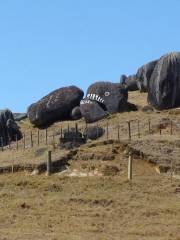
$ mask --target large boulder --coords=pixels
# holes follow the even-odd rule
[[[161,110],[166,109],[172,108],[178,106],[180,106],[180,52],[174,52],[166,55],[162,56],[156,65],[150,80],[148,90],[148,102],[154,107]]]
[[[148,63],[139,68],[136,74],[136,78],[137,86],[141,92],[146,92],[148,91],[148,87],[151,76],[157,63],[157,61],[152,61]]]
[[[31,105],[28,109],[28,116],[30,120],[31,123],[39,127],[54,123],[55,122],[60,120],[71,119],[71,115],[72,109],[79,105],[81,100],[82,99],[84,94],[83,91],[75,86],[68,86],[70,87],[66,87],[58,89],[52,92],[48,95],[44,97],[36,103]]]
[[[124,83],[127,87],[128,91],[137,91],[138,89],[137,83],[137,79],[136,75],[132,75],[128,76],[125,80]]]
[[[102,127],[96,126],[89,126],[91,127],[87,127],[84,131],[84,135],[86,139],[95,140],[101,137],[105,132],[105,131]]]
[[[85,99],[81,101],[80,106],[82,116],[85,118],[86,122],[93,122],[101,119],[105,117],[110,113],[114,113],[119,112],[124,110],[126,106],[128,97],[128,91],[126,87],[122,84],[118,83],[104,82],[96,82],[89,87],[87,91],[87,95]]]
[[[77,148],[81,145],[86,143],[86,139],[83,137],[82,133],[75,128],[70,128],[72,129],[65,129],[63,133],[64,133],[64,136],[60,138],[60,147],[63,148],[68,149]]]
[[[22,138],[22,135],[19,128],[14,119],[13,114],[10,110],[6,109],[4,110],[0,110],[0,146],[4,146],[11,142],[12,141],[18,140]]]

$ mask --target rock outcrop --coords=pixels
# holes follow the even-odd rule
[[[139,68],[136,74],[136,80],[138,89],[142,92],[146,92],[148,91],[148,87],[150,79],[157,63],[159,61],[154,61],[150,62],[146,64]]]
[[[0,111],[0,146],[4,146],[11,142],[11,141],[20,140],[22,137],[22,135],[19,128],[14,119],[13,114],[10,110],[6,109]]]
[[[28,109],[28,116],[30,120],[31,123],[39,127],[42,127],[48,124],[51,124],[55,122],[60,120],[71,119],[71,113],[73,109],[74,108],[80,104],[81,99],[82,99],[84,94],[83,91],[75,86],[69,86],[71,87],[66,87],[58,89],[46,96],[36,103],[32,104]]]
[[[89,126],[91,127],[87,127],[84,132],[85,139],[86,138],[91,140],[95,140],[101,137],[105,132],[105,131],[102,127],[96,126]]]
[[[137,83],[137,79],[136,75],[131,75],[129,76],[125,78],[124,77],[123,84],[127,86],[128,91],[137,91],[138,89]]]
[[[169,54],[162,56],[156,65],[150,80],[148,90],[148,102],[154,107],[161,110],[175,107],[180,106],[180,52],[174,52]]]
[[[87,95],[86,98],[81,101],[80,106],[81,113],[84,118],[86,122],[93,122],[101,119],[107,116],[111,113],[115,113],[117,112],[124,111],[126,107],[128,96],[128,91],[126,87],[122,84],[118,83],[104,82],[96,82],[89,87],[87,91]]]
[[[63,148],[68,149],[77,148],[81,145],[86,143],[86,139],[83,136],[81,132],[74,128],[70,128],[72,129],[65,129],[64,132],[64,136],[60,138],[60,147]]]

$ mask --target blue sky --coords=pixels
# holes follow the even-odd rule
[[[85,90],[92,83],[98,80],[105,80],[114,82],[118,82],[121,74],[125,74],[129,75],[135,73],[138,67],[149,61],[153,60],[170,51],[179,51],[180,47],[180,0],[0,0],[0,94],[0,110],[7,107],[16,112],[24,112],[31,103],[38,100],[45,95],[53,90],[63,86],[76,85]]]

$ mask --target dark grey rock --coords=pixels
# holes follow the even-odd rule
[[[13,113],[13,116],[15,121],[19,121],[23,120],[27,118],[27,113]]]
[[[72,109],[79,105],[81,100],[82,99],[84,94],[82,90],[74,86],[69,86],[71,87],[66,87],[58,89],[46,96],[36,103],[31,105],[28,109],[28,116],[30,120],[31,123],[39,127],[54,123],[55,122],[60,120],[71,119],[71,115]]]
[[[84,136],[88,139],[93,140],[95,140],[101,137],[105,132],[105,131],[102,127],[96,126],[90,126],[92,127],[87,127],[84,132]]]
[[[139,68],[136,75],[136,79],[138,88],[141,92],[146,92],[148,91],[148,87],[151,76],[157,63],[157,59],[156,61],[152,61],[146,64]]]
[[[75,120],[81,119],[82,115],[81,114],[80,106],[76,106],[78,107],[73,108],[71,115],[72,119]]]
[[[159,110],[168,109],[180,106],[180,52],[174,52],[169,54],[162,56],[156,65],[150,80],[148,90],[148,102],[154,107]]]
[[[80,107],[81,113],[87,123],[89,123],[97,121],[104,118],[109,115],[108,114],[107,111],[104,110],[99,103],[98,103],[94,101],[92,101],[87,98],[85,98],[85,99],[81,101],[81,103]]]
[[[83,136],[81,132],[77,131],[75,128],[71,128],[70,130],[66,129],[63,131],[64,135],[61,139],[60,137],[60,147],[62,148],[69,149],[76,148],[83,144],[85,144],[86,140]]]
[[[19,128],[14,119],[13,115],[11,111],[7,109],[3,110],[0,110],[0,146],[4,146],[11,142],[11,141],[15,141],[17,137],[17,140],[20,140],[22,137],[22,135]]]
[[[85,99],[81,101],[80,106],[82,116],[85,118],[86,122],[93,122],[101,119],[109,115],[109,113],[114,113],[119,112],[124,110],[126,106],[128,97],[128,91],[126,87],[122,84],[118,83],[104,82],[96,82],[89,87],[87,91],[87,95]]]
[[[120,80],[120,84],[125,84],[127,77],[127,76],[123,74],[122,76],[121,74]]]
[[[127,87],[128,91],[137,91],[139,89],[137,85],[137,79],[136,75],[130,75],[132,76],[128,76],[125,81],[125,83]]]

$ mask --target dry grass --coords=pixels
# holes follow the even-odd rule
[[[17,239],[21,240],[41,239],[45,240],[54,239],[68,240],[94,239],[101,240],[118,239],[136,240],[143,239],[158,239],[179,240],[180,228],[180,194],[174,192],[179,183],[175,179],[172,185],[169,179],[156,174],[152,167],[138,161],[134,161],[134,175],[133,182],[129,183],[126,178],[126,171],[122,166],[120,175],[112,177],[71,178],[54,175],[50,177],[40,176],[31,176],[23,174],[0,175],[1,186],[0,191],[0,239],[12,240]]]
[[[147,157],[158,163],[169,163],[172,159],[179,164],[180,151],[179,136],[179,125],[180,115],[177,114],[177,110],[173,111],[155,112],[148,114],[141,111],[142,107],[146,105],[146,95],[135,92],[130,94],[130,103],[138,102],[139,112],[122,113],[110,116],[108,120],[111,125],[109,130],[110,138],[117,138],[117,123],[121,126],[120,138],[124,144],[112,141],[105,145],[103,138],[96,142],[90,142],[79,149],[76,155],[69,161],[70,167],[70,172],[75,169],[80,172],[87,173],[97,171],[107,176],[81,177],[68,177],[69,171],[62,174],[57,174],[47,177],[43,174],[36,176],[32,176],[27,172],[0,175],[0,240],[30,240],[34,239],[43,240],[82,240],[86,239],[99,240],[144,240],[180,240],[180,193],[175,190],[180,188],[180,181],[174,178],[172,184],[170,176],[156,173],[154,165],[147,162]],[[19,150],[15,149],[16,145],[11,149],[0,153],[1,167],[13,163],[40,163],[45,161],[47,150],[54,148],[53,137],[55,132],[55,141],[58,142],[60,127],[66,128],[69,124],[74,126],[75,122],[69,121],[56,123],[48,128],[49,136],[47,146],[45,142],[45,131],[41,130],[40,135],[42,140],[39,148],[34,140],[34,148],[30,148],[29,143],[30,139],[28,133],[26,141],[27,145],[25,150],[22,149],[23,142],[19,142]],[[129,146],[145,153],[145,160],[141,160],[137,155],[133,162],[133,183],[127,181],[127,158],[128,148],[124,142],[127,137],[127,120],[141,119],[141,139],[137,138],[137,122],[132,121],[133,138]],[[174,121],[174,135],[170,136],[168,124],[162,131],[162,136],[159,135],[159,121],[168,122],[167,118]],[[33,131],[33,140],[37,133],[37,129],[32,127],[27,120],[20,123],[23,132]],[[57,159],[68,152],[55,148],[53,152],[53,159]],[[147,134],[149,117],[153,123],[151,127],[152,135]],[[82,119],[78,123],[82,130],[85,126]],[[99,121],[99,125],[106,126],[107,120]]]

